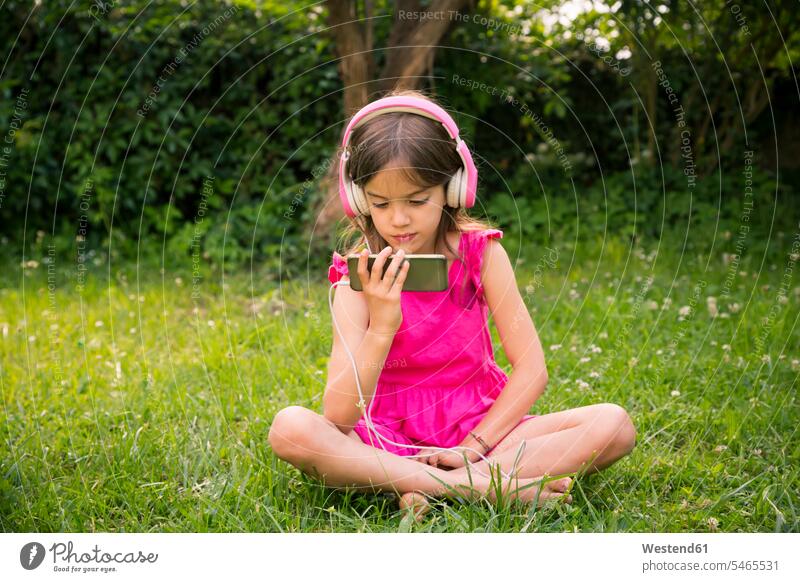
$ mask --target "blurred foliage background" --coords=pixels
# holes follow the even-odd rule
[[[330,165],[343,126],[342,87],[324,3],[197,0],[38,2],[9,0],[0,5],[0,43],[4,57],[0,77],[0,131],[2,138],[0,209],[4,254],[25,260],[45,237],[61,252],[74,256],[77,239],[109,259],[153,257],[186,261],[195,252],[208,267],[257,265],[298,273],[307,267],[324,274],[334,232],[315,228],[317,209],[327,195],[319,180]],[[745,208],[745,158],[752,152],[753,207],[747,222],[766,236],[777,225],[792,229],[797,217],[799,91],[794,67],[800,52],[795,5],[787,2],[711,3],[630,0],[613,2],[475,2],[449,30],[419,88],[433,93],[455,116],[480,168],[480,208],[474,208],[527,244],[545,244],[555,236],[591,241],[607,236],[659,238],[673,230],[692,245],[706,247],[719,237],[731,248]],[[372,2],[372,28],[376,41],[390,37],[400,3]],[[380,65],[388,53],[378,47],[373,56]],[[425,11],[436,3],[416,2]],[[514,97],[513,103],[490,91]]]

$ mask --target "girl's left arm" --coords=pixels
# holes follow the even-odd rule
[[[513,369],[508,382],[490,410],[473,431],[492,447],[505,437],[519,422],[545,390],[548,378],[542,346],[527,308],[520,294],[512,265],[505,250],[497,240],[489,240],[485,250],[481,271],[485,299],[499,333],[504,350]],[[468,434],[462,445],[482,451],[483,447]],[[473,453],[467,455],[471,461],[478,459],[477,454]]]

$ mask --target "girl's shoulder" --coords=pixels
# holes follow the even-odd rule
[[[488,241],[492,239],[500,239],[504,236],[502,230],[494,228],[485,228],[472,230],[462,231],[461,236],[460,247],[466,255],[474,259],[481,260]]]
[[[482,299],[484,295],[483,284],[481,272],[487,245],[491,239],[502,239],[503,233],[500,229],[490,228],[472,230],[462,232],[462,237],[460,246],[462,254],[466,263],[467,275],[476,289],[476,294],[479,299]]]

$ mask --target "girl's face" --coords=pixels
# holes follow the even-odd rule
[[[396,252],[402,248],[408,254],[435,253],[436,235],[445,203],[445,194],[443,184],[422,190],[418,185],[407,181],[401,169],[391,165],[375,174],[366,184],[364,188],[370,208],[371,217],[376,228],[380,234]],[[399,235],[415,235],[409,239],[398,238]],[[381,248],[374,251],[379,253]]]

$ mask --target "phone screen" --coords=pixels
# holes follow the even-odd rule
[[[410,254],[405,256],[405,260],[409,262],[410,266],[403,287],[403,291],[445,291],[449,285],[446,256],[439,254]],[[349,255],[347,259],[350,286],[353,290],[363,291],[358,272],[358,255]],[[378,254],[371,254],[368,258],[368,269],[370,274],[374,263],[377,258]],[[385,260],[383,271],[384,275],[394,257],[394,253]]]

